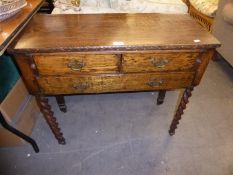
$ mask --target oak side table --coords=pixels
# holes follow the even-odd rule
[[[169,131],[169,135],[174,135],[177,127],[192,91],[194,87],[198,85],[215,50],[220,44],[214,37],[200,26],[189,15],[161,14],[84,14],[80,15],[35,15],[22,34],[9,51],[14,54],[17,63],[22,73],[26,85],[31,94],[35,95],[39,106],[47,122],[54,134],[60,144],[65,144],[65,140],[46,96],[56,96],[57,101],[61,111],[66,112],[66,107],[63,95],[72,94],[104,93],[115,92],[150,91],[159,90],[157,103],[161,104],[165,96],[166,90],[171,90],[184,88],[185,90],[171,124]]]

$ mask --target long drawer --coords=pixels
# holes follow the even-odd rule
[[[71,74],[90,73],[88,72],[97,73],[114,73],[118,72],[119,64],[119,58],[115,55],[95,54],[70,54],[68,55],[48,55],[44,56],[42,55],[34,56],[34,59],[38,70],[40,75],[58,75]]]
[[[193,71],[195,68],[195,63],[199,54],[200,53],[190,52],[175,52],[173,53],[153,53],[149,54],[147,53],[137,54],[139,53],[131,54],[124,54],[123,57],[123,71],[126,72],[153,72],[160,71],[158,72],[165,71]]]
[[[144,91],[164,89],[171,89],[182,88],[190,85],[193,79],[194,73],[192,72],[175,72],[171,73],[151,73],[143,74],[145,73],[129,74],[112,74],[98,76],[96,75],[87,75],[73,76],[53,77],[55,76],[41,77],[38,82],[44,93],[50,95],[61,94],[84,93],[98,93],[109,92],[132,91]]]

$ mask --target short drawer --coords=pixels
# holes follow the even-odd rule
[[[198,58],[199,53],[192,53],[182,52],[178,53],[174,52],[175,53],[165,53],[139,54],[124,54],[123,57],[123,71],[126,72],[144,72],[169,71],[193,71],[195,68],[196,62],[197,56]]]
[[[76,54],[72,55],[68,54],[70,55],[56,55],[44,56],[42,55],[38,56],[34,56],[34,58],[39,74],[44,75],[59,75],[81,73],[90,73],[88,72],[97,73],[114,73],[118,72],[119,62],[119,58],[115,55],[104,55]]]
[[[151,73],[145,74],[141,73],[135,74],[126,74],[104,75],[100,76],[94,75],[87,76],[89,75],[71,76],[55,77],[51,76],[47,77],[41,77],[38,81],[40,86],[45,94],[51,95],[58,94],[86,93],[100,93],[109,92],[132,91],[145,91],[150,90],[169,89],[173,89],[182,88],[190,85],[193,79],[194,73],[189,72],[187,73],[181,73],[176,72],[172,73]]]

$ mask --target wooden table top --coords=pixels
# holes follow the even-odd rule
[[[4,21],[0,22],[0,55],[2,55],[7,46],[8,46],[13,39],[22,29],[27,23],[33,15],[39,8],[42,4],[43,0],[27,0],[27,6],[25,7],[18,13],[12,17]]]
[[[45,15],[39,14],[35,15],[28,26],[26,27],[22,36],[16,44],[14,48],[14,52],[47,52],[86,51],[116,51],[145,50],[168,49],[191,49],[214,48],[220,45],[220,44],[210,33],[206,31],[188,15],[162,14],[96,14],[92,15],[88,14],[72,15]]]

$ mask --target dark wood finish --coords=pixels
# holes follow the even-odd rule
[[[177,128],[177,124],[178,126],[180,119],[181,121],[181,116],[183,115],[184,111],[186,108],[187,103],[190,101],[188,100],[191,95],[192,95],[191,92],[193,91],[193,87],[191,86],[189,87],[187,87],[184,92],[179,105],[177,110],[175,114],[171,124],[170,127],[169,133],[170,135],[174,135],[175,133],[175,129]]]
[[[14,52],[32,53],[39,52],[47,53],[71,51],[130,51],[166,49],[189,49],[212,48],[219,46],[219,42],[209,33],[203,31],[202,27],[197,24],[189,15],[165,14],[118,14],[68,15],[42,15],[36,14],[24,32],[24,34],[14,47]],[[193,41],[197,39],[201,41],[199,44]]]
[[[67,107],[65,103],[65,99],[64,96],[60,95],[55,96],[56,98],[56,100],[60,110],[63,112],[67,112]]]
[[[40,88],[38,86],[36,79],[37,75],[34,74],[35,69],[34,71],[32,68],[34,67],[34,69],[36,68],[35,65],[30,65],[33,64],[30,56],[19,54],[16,55],[13,56],[18,59],[15,59],[15,60],[21,72],[22,76],[23,79],[26,86],[28,90],[31,94],[39,94],[40,92]]]
[[[222,58],[221,54],[217,51],[215,51],[213,56],[212,59],[214,62],[217,62],[221,60]]]
[[[0,55],[2,55],[4,51],[10,43],[17,35],[26,25],[34,14],[37,12],[42,4],[43,0],[27,0],[27,6],[25,7],[18,13],[12,17],[4,21],[0,22],[1,23],[0,32]]]
[[[48,99],[42,96],[37,95],[36,98],[37,103],[44,117],[52,131],[55,137],[58,141],[59,144],[65,144],[65,138],[63,137],[63,133],[61,131],[61,129],[60,129],[55,117],[54,118],[54,113],[51,109],[51,107],[48,103]]]
[[[197,69],[195,78],[193,82],[193,85],[198,85],[200,83],[202,76],[203,76],[206,69],[210,60],[213,58],[215,50],[211,49],[213,50],[211,50],[208,52],[202,53],[202,54],[198,60],[197,58],[197,63],[198,67],[197,65],[198,68]]]
[[[39,13],[48,13],[49,14],[53,11],[54,7],[53,0],[45,0],[42,6],[39,10]]]
[[[161,90],[158,92],[157,105],[163,104],[166,93],[166,90]]]
[[[35,16],[20,38],[9,51],[13,52],[28,88],[32,95],[36,95],[42,112],[56,137],[61,144],[64,139],[56,122],[47,101],[40,96],[47,95],[56,95],[58,103],[63,108],[65,103],[60,95],[75,94],[138,91],[150,91],[159,90],[159,95],[157,101],[158,105],[162,103],[164,99],[166,90],[186,88],[179,107],[173,120],[169,133],[173,134],[182,114],[193,87],[199,84],[215,48],[219,46],[219,42],[187,15],[143,14],[97,14],[93,15],[39,15]]]

